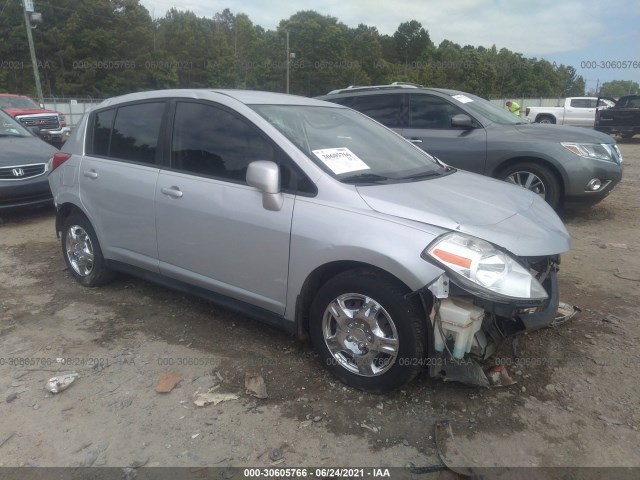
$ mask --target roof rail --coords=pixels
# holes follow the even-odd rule
[[[356,85],[352,85],[342,89],[331,90],[328,94],[335,94],[346,93],[354,91],[382,90],[386,89],[401,88],[424,88],[422,85],[408,82],[393,82],[393,83],[386,85],[360,86]]]

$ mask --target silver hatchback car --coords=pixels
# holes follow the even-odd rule
[[[61,236],[63,256],[72,275],[83,285],[93,287],[112,280],[116,271],[133,274],[200,296],[289,331],[300,338],[310,338],[323,363],[341,382],[371,392],[387,392],[409,382],[427,365],[430,374],[450,376],[459,368],[482,371],[482,364],[505,338],[552,323],[558,306],[557,272],[560,254],[570,248],[570,238],[560,219],[538,195],[516,186],[446,166],[395,133],[363,115],[339,105],[306,98],[266,92],[222,90],[169,90],[131,94],[105,101],[83,119],[61,151],[51,159],[49,180],[57,208],[56,231]]]

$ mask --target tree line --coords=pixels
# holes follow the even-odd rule
[[[199,17],[192,12],[170,9],[163,18],[153,19],[138,0],[35,0],[36,10],[42,13],[44,22],[32,30],[44,96],[60,97],[87,96],[99,98],[148,89],[213,87],[285,91],[288,59],[290,93],[313,96],[350,85],[384,84],[401,81],[468,91],[487,98],[579,96],[585,94],[585,82],[572,66],[557,65],[541,59],[529,58],[504,48],[460,45],[448,40],[435,45],[421,22],[414,20],[400,24],[393,35],[382,35],[375,27],[362,24],[352,29],[334,17],[313,11],[301,11],[281,21],[276,30],[265,30],[243,13],[234,14],[228,8],[210,18]],[[35,87],[24,22],[22,0],[7,0],[0,15],[0,91],[33,94]],[[286,32],[289,36],[290,58],[286,52]]]

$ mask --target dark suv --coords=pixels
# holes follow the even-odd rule
[[[340,104],[362,112],[395,131],[424,150],[453,166],[507,181],[527,188],[538,194],[555,208],[560,208],[566,202],[592,205],[603,199],[622,178],[622,158],[614,140],[608,135],[582,128],[553,125],[532,124],[488,101],[474,95],[459,91],[436,88],[427,88],[410,84],[394,84],[372,87],[351,87],[334,91],[317,98]]]

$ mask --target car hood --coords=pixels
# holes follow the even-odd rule
[[[58,150],[36,137],[0,137],[0,167],[7,166],[15,166],[38,163],[47,163],[49,160]]]
[[[417,182],[357,187],[357,191],[370,208],[380,213],[466,233],[483,239],[508,250],[517,256],[537,256],[557,254],[567,251],[570,247],[571,239],[563,224],[551,207],[538,196],[520,187],[466,172],[459,171],[446,176]]]
[[[55,111],[44,109],[37,109],[15,108],[4,108],[3,110],[13,117],[18,116],[24,115],[41,114],[57,114],[60,113]]]
[[[547,141],[570,142],[610,144],[615,142],[610,136],[594,130],[581,127],[576,127],[557,125],[552,125],[532,123],[532,124],[515,125],[514,128],[520,133],[527,136]]]

